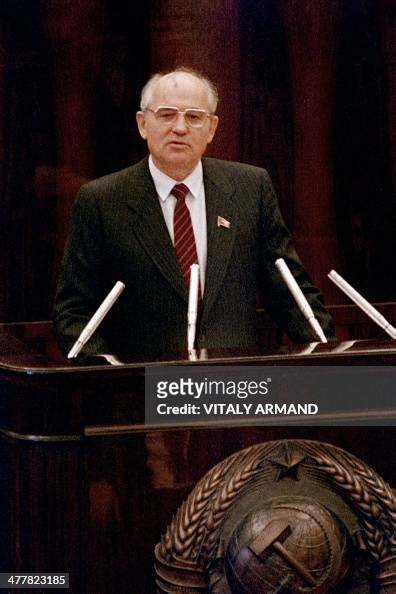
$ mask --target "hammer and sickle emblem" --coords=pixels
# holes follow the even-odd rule
[[[286,521],[278,519],[273,519],[266,527],[256,538],[249,543],[248,547],[253,554],[261,561],[270,554],[272,549],[276,551],[300,576],[308,585],[313,586],[317,585],[315,580],[306,567],[292,554],[285,548],[284,543],[293,531],[290,526]]]

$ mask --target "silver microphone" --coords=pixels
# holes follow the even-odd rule
[[[88,341],[92,335],[114,304],[125,287],[124,283],[118,281],[88,322],[80,334],[67,356],[69,358],[76,358],[83,347]]]
[[[285,282],[292,294],[300,310],[322,343],[327,343],[327,339],[306,298],[295,280],[283,258],[280,258],[276,260],[275,264]]]

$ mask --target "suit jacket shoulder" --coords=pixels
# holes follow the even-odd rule
[[[148,166],[148,157],[138,163],[118,171],[93,180],[83,185],[80,189],[78,196],[95,196],[98,198],[104,197],[111,198],[119,197],[118,198],[126,197],[131,198],[131,188],[136,188],[137,192],[141,190],[146,191],[153,191],[154,186],[151,177]]]
[[[243,163],[212,158],[202,158],[204,172],[211,176],[215,176],[220,173],[231,178],[248,177],[253,179],[256,178],[269,177],[268,172],[263,168],[248,164]]]
[[[269,193],[274,195],[271,179],[266,169],[248,164],[211,158],[203,158],[203,164],[204,178],[226,191],[232,192],[239,188],[245,195],[253,193],[257,196],[260,188],[260,194],[264,189],[264,194]]]

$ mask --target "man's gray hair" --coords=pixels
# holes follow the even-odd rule
[[[150,78],[143,88],[141,94],[140,110],[144,111],[151,104],[154,88],[161,79],[179,73],[185,73],[195,77],[203,83],[207,90],[210,110],[213,115],[216,111],[219,98],[217,89],[214,83],[208,78],[198,71],[187,67],[179,67],[171,71],[158,73],[151,76]]]

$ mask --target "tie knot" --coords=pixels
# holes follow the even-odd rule
[[[188,187],[185,184],[181,183],[175,185],[172,190],[172,194],[176,197],[177,200],[183,199],[184,200],[187,195],[189,191]]]

